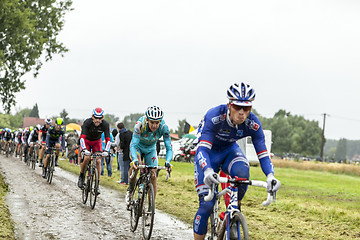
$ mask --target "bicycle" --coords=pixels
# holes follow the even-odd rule
[[[98,152],[90,154],[90,160],[86,168],[85,169],[84,175],[86,178],[84,182],[84,186],[82,189],[82,200],[83,204],[86,204],[88,198],[89,192],[90,194],[90,205],[92,209],[94,209],[96,202],[98,189],[99,187],[99,175],[98,171],[96,167],[96,160],[100,157],[105,157],[104,153]]]
[[[155,206],[154,188],[151,182],[151,169],[156,169],[161,170],[167,168],[160,166],[154,167],[146,165],[139,165],[138,168],[143,170],[140,172],[140,176],[137,180],[134,188],[131,194],[130,202],[128,208],[130,212],[130,229],[133,233],[137,229],[139,218],[142,217],[142,229],[143,239],[148,240],[151,236],[154,222]],[[170,169],[167,173],[166,180],[170,177]],[[134,170],[129,178],[133,178],[135,172]]]
[[[249,238],[248,228],[245,217],[241,211],[240,206],[238,208],[238,187],[241,185],[250,185],[260,187],[267,188],[267,183],[263,181],[255,180],[249,180],[242,178],[235,177],[230,179],[225,177],[218,177],[220,183],[229,183],[233,184],[230,187],[226,188],[219,193],[215,194],[213,193],[217,192],[217,187],[214,183],[208,193],[204,198],[205,201],[211,201],[215,196],[216,199],[212,214],[210,216],[211,230],[209,240],[232,240],[243,239],[248,240]],[[220,198],[226,193],[230,193],[231,195],[229,204],[225,212],[225,218],[219,226],[219,220],[218,211]],[[275,202],[275,193],[268,193],[267,200],[262,203],[263,206],[267,206],[271,204],[271,202]]]
[[[6,145],[5,150],[6,157],[8,157],[10,152],[10,142],[12,141],[7,141]]]
[[[46,178],[48,183],[51,184],[53,177],[53,173],[55,170],[55,152],[59,149],[55,148],[51,147],[52,148],[47,148],[51,151],[49,159],[48,164],[46,171]]]
[[[30,159],[31,163],[31,168],[34,169],[35,169],[37,158],[37,148],[38,150],[37,144],[34,143],[33,151],[32,155]]]

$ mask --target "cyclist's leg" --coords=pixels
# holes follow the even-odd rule
[[[204,179],[204,173],[201,166],[199,162],[201,159],[200,155],[196,154],[195,159],[195,182],[196,188],[199,198],[199,208],[194,218],[193,225],[194,235],[194,239],[204,239],[207,231],[207,227],[208,219],[212,212],[215,202],[215,198],[208,202],[205,201],[204,198],[208,193],[209,189],[207,185],[205,185],[203,181]],[[218,151],[212,150],[209,155],[214,172],[219,172],[219,167],[226,157],[228,153],[228,150]]]
[[[153,167],[157,167],[158,165],[158,161],[155,147],[154,147],[147,149],[147,150],[144,156],[145,165],[147,165]],[[151,182],[153,186],[154,190],[154,198],[156,198],[157,188],[157,179],[156,174],[157,170],[156,169],[152,169],[151,172]]]
[[[100,154],[103,150],[102,147],[102,143],[101,139],[100,139],[96,141],[92,141],[94,142],[92,148],[93,153],[100,152]],[[97,157],[96,160],[96,166],[98,173],[98,174],[99,179],[97,180],[100,180],[101,166],[101,160],[104,158],[100,157]]]
[[[244,178],[249,179],[249,167],[250,169],[249,163],[245,156],[242,152],[240,148],[237,145],[232,147],[223,165],[222,169],[224,173],[228,174],[232,177],[236,176],[240,178]],[[248,186],[246,185],[240,185],[238,189],[238,202],[240,202],[244,196],[247,190]]]
[[[136,178],[138,171],[138,169],[135,169],[134,165],[131,165],[130,169],[129,170],[129,184],[128,191],[132,191],[134,187],[136,182]],[[139,147],[137,150],[138,151],[137,154],[139,164],[141,164],[141,157],[142,151]],[[133,175],[132,172],[135,171],[135,172]]]
[[[215,198],[208,202],[204,201],[204,196],[207,195],[209,188],[203,183],[204,176],[203,172],[198,162],[195,162],[195,179],[196,189],[198,194],[199,200],[199,208],[194,218],[193,224],[194,238],[196,240],[201,240],[205,239],[205,237],[207,230],[208,219],[210,216],[215,203]]]
[[[30,156],[32,156],[34,145],[34,143],[32,142],[30,142],[29,153]]]
[[[40,165],[43,165],[43,160],[45,153],[45,148],[46,146],[44,142],[41,143],[41,148],[39,154]]]

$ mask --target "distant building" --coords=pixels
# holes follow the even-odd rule
[[[43,125],[44,123],[44,119],[32,117],[24,117],[22,126],[20,127],[24,128],[37,125],[38,124]]]
[[[178,135],[179,134],[170,133],[170,136],[172,141],[177,140],[179,140],[180,139]]]

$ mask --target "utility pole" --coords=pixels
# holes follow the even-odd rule
[[[324,137],[325,127],[326,115],[328,114],[324,113],[323,116],[323,124],[322,135],[321,148],[320,153],[320,157],[322,160],[323,162],[323,156],[325,141],[325,135]]]

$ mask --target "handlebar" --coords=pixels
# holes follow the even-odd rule
[[[267,188],[267,183],[263,181],[257,180],[247,180],[236,178],[229,179],[225,177],[218,177],[219,182],[222,183],[230,183],[242,185],[241,184],[256,186],[259,187]],[[272,203],[270,202],[275,202],[275,193],[268,193],[267,198],[267,200],[262,202],[263,207],[270,205]],[[212,184],[211,189],[210,187],[209,192],[204,198],[205,201],[210,201],[212,200],[214,196],[213,195],[215,191],[215,184]],[[218,194],[217,193],[217,198],[219,198],[226,193],[230,191],[226,188]]]
[[[163,166],[157,166],[153,167],[155,166],[143,165],[138,165],[137,168],[142,169],[147,168],[151,168],[161,170],[163,170],[167,168]],[[170,176],[170,172],[168,171],[167,170],[167,175],[165,180],[167,181]],[[132,171],[131,176],[130,174],[130,178],[133,178],[135,173],[135,171]]]

